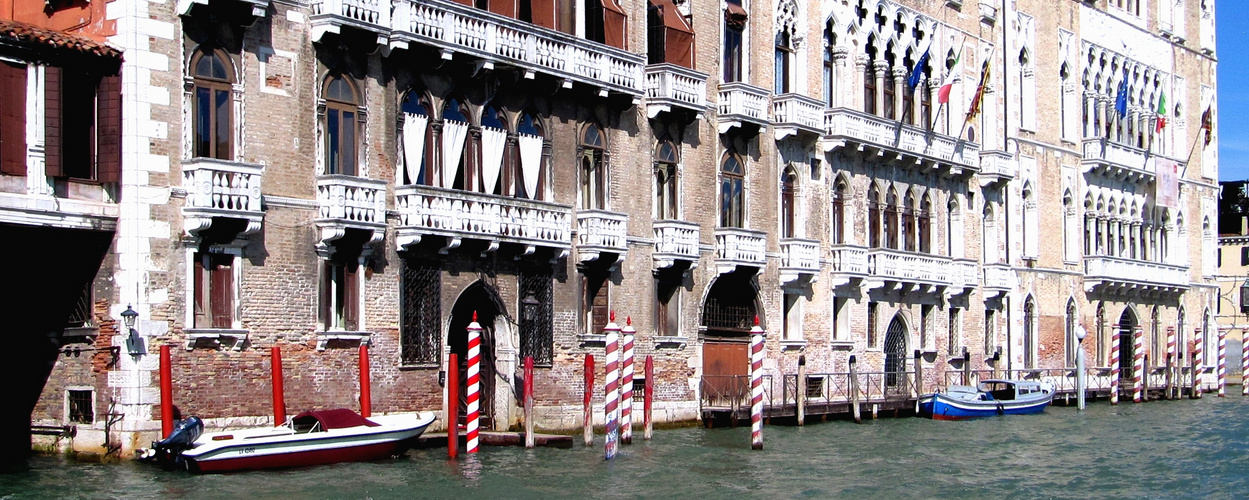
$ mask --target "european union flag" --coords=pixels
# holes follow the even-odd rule
[[[1115,104],[1115,109],[1121,117],[1125,117],[1127,112],[1128,84],[1126,78],[1121,81],[1117,92]]]
[[[929,50],[926,49],[925,51],[916,63],[909,76],[907,82],[909,89],[914,90],[918,85],[923,75],[922,73],[924,68],[925,67],[929,57]]]

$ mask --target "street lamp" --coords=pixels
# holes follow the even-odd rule
[[[1082,342],[1087,337],[1087,330],[1081,325],[1077,325],[1075,331],[1075,335],[1078,342],[1078,347],[1076,355],[1077,373],[1076,372],[1077,398],[1077,409],[1082,411],[1085,407],[1085,387],[1086,383],[1085,376],[1085,357]]]
[[[126,310],[121,313],[124,324],[128,332],[126,343],[129,354],[133,356],[141,356],[147,354],[145,343],[138,331],[134,328],[137,320],[138,314],[129,304]]]
[[[536,319],[539,302],[531,292],[523,298],[521,302],[521,306],[522,320],[528,322]]]

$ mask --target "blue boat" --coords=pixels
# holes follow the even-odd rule
[[[998,415],[1039,414],[1052,400],[1055,391],[1051,384],[1031,381],[1005,380],[985,380],[975,387],[957,385],[949,387],[946,392],[934,393],[920,399],[920,415],[938,420],[960,420]]]

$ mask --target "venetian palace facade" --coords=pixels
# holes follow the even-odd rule
[[[638,329],[637,356],[652,356],[658,421],[699,420],[700,400],[747,370],[747,333],[756,316],[767,332],[765,374],[794,374],[801,358],[810,373],[845,373],[852,355],[863,372],[911,371],[920,362],[928,391],[963,366],[1009,370],[1073,367],[1079,324],[1090,333],[1083,345],[1092,366],[1108,368],[1115,339],[1127,364],[1142,350],[1152,367],[1201,345],[1215,351],[1217,141],[1214,0],[183,0],[172,2],[111,1],[104,10],[112,29],[102,40],[121,52],[121,176],[87,168],[80,179],[32,160],[1,178],[5,232],[55,225],[34,206],[59,214],[94,192],[100,231],[113,238],[90,288],[62,291],[65,311],[46,356],[31,419],[50,426],[78,422],[77,448],[143,446],[158,433],[156,346],[173,345],[173,388],[181,414],[205,416],[211,425],[269,421],[269,347],[282,347],[288,408],[357,406],[357,345],[371,345],[373,412],[443,411],[450,353],[466,353],[466,327],[474,313],[483,327],[483,403],[487,428],[506,429],[519,423],[520,360],[535,357],[538,429],[564,430],[579,427],[584,355],[602,358],[609,315]],[[25,70],[27,159],[49,144],[35,122],[52,119],[44,92],[49,61],[4,53],[5,63]],[[139,314],[134,340],[118,325],[128,305]]]

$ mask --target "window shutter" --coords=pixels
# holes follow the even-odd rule
[[[193,258],[192,271],[193,289],[194,327],[204,327],[208,322],[206,321],[205,292],[204,254],[199,253],[195,253]]]
[[[61,147],[62,115],[61,108],[62,68],[48,65],[45,69],[45,171],[48,176],[57,177],[63,176]]]
[[[0,171],[5,174],[25,176],[27,172],[26,159],[25,125],[26,91],[26,67],[0,63]]]
[[[333,287],[334,274],[335,270],[334,264],[327,262],[322,262],[322,275],[320,291],[320,313],[322,326],[324,330],[329,331],[333,326],[333,313],[332,296],[331,291]]]
[[[233,256],[224,254],[210,254],[211,272],[210,276],[211,282],[210,287],[212,315],[212,328],[232,328],[234,303]]]
[[[359,327],[359,268],[358,264],[353,263],[344,264],[344,292],[343,317],[344,329],[348,331],[358,331]]]
[[[97,171],[98,181],[105,183],[115,183],[120,181],[121,153],[121,85],[120,76],[104,76],[100,82],[97,93]]]

